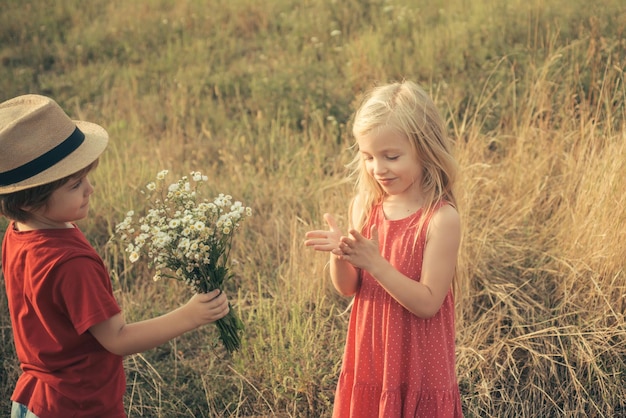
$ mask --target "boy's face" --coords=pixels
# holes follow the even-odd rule
[[[89,197],[93,193],[94,189],[86,176],[71,179],[52,193],[45,206],[33,212],[33,217],[35,221],[43,227],[52,228],[66,228],[70,223],[87,217],[89,206]]]

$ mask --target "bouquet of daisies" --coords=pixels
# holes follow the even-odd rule
[[[133,211],[128,212],[126,218],[116,226],[116,233],[122,241],[126,243],[126,251],[129,255],[129,260],[134,263],[145,255],[148,259],[149,265],[155,269],[154,281],[164,277],[182,280],[196,292],[203,293],[222,288],[222,284],[231,277],[228,260],[234,233],[245,218],[251,216],[251,208],[243,206],[239,201],[233,202],[230,195],[220,194],[212,200],[208,200],[200,195],[199,186],[208,179],[199,172],[193,172],[166,187],[165,179],[169,171],[163,170],[157,174],[156,181],[149,183],[146,187],[150,199],[145,214],[136,217]],[[232,308],[226,316],[216,321],[220,339],[227,351],[231,353],[239,349],[243,324]]]

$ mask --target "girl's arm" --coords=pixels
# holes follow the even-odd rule
[[[345,296],[351,296],[355,294],[359,285],[359,279],[360,269],[345,259],[342,252],[339,247],[339,242],[331,252],[330,257],[330,267],[331,279],[335,287],[339,293]],[[361,219],[364,210],[361,196],[357,194],[352,200],[349,208],[350,214],[350,219],[349,223],[351,228],[354,228],[354,221]],[[339,241],[340,243],[342,237],[340,235]]]
[[[336,290],[341,294],[345,296],[351,296],[356,292],[358,284],[358,271],[352,264],[335,254],[338,250],[340,240],[342,235],[333,216],[327,213],[323,216],[329,226],[330,230],[317,230],[306,232],[306,238],[305,245],[312,247],[317,251],[330,252],[330,273],[332,282]]]
[[[358,287],[358,277],[359,271],[352,264],[331,252],[330,255],[330,270],[331,280],[336,290],[343,296],[351,296],[355,294]]]
[[[121,356],[133,354],[149,350],[198,327],[215,321],[225,316],[230,311],[226,295],[217,290],[204,294],[196,294],[186,304],[175,310],[161,316],[127,325],[121,313],[110,318],[89,328],[89,330],[105,349],[113,353]]]
[[[338,227],[333,216],[327,213],[323,216],[329,226],[329,230],[320,230],[310,231],[306,233],[306,238],[305,245],[309,246],[318,251],[325,251],[330,253],[330,270],[331,280],[336,290],[342,295],[347,296],[351,296],[355,294],[358,286],[359,269],[343,258],[339,249],[339,244],[342,237],[342,232]],[[361,200],[357,197],[352,202],[350,206],[351,214],[351,219],[356,219],[355,216],[358,211],[362,209],[359,202]]]
[[[368,271],[386,290],[391,296],[412,313],[422,318],[428,318],[434,316],[440,308],[450,288],[455,271],[461,235],[460,220],[458,213],[451,205],[445,205],[435,212],[429,225],[423,259],[421,281],[417,282],[402,274],[378,252],[377,231],[373,228],[371,236],[375,238],[370,241],[354,230],[349,231],[352,237],[342,237],[340,246],[340,250],[344,253],[343,258],[356,266]]]

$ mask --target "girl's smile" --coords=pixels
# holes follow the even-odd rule
[[[375,180],[384,188],[386,188],[388,187],[393,183],[394,179],[392,178],[379,178]]]

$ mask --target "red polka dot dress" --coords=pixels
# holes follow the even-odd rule
[[[354,298],[342,367],[336,392],[333,418],[414,417],[442,418],[463,416],[455,370],[454,302],[451,290],[447,295],[439,311],[432,318],[422,319],[409,312],[387,293],[369,273],[363,271],[359,288]],[[401,272],[416,281],[420,280],[427,225],[423,227],[417,242],[415,242],[421,210],[401,220],[386,220],[381,205],[376,205],[363,231],[369,231],[372,224],[377,224],[380,250],[384,257]]]

